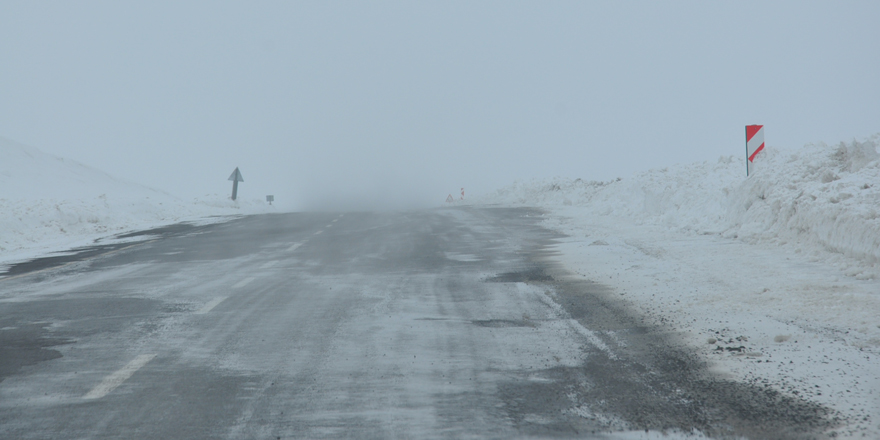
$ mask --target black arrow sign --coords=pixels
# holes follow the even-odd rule
[[[235,169],[228,179],[228,180],[233,181],[232,198],[233,202],[237,198],[237,194],[238,182],[242,182],[244,181],[240,171],[237,166]]]

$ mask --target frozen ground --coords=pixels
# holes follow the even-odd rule
[[[231,201],[228,194],[206,196],[187,202],[166,193],[123,180],[77,162],[47,154],[35,148],[19,144],[0,137],[0,213],[0,266],[55,251],[88,245],[96,240],[132,230],[140,230],[166,224],[187,221],[209,222],[221,220],[227,216],[271,211],[271,207],[260,200],[245,200]]]
[[[610,286],[622,299],[682,335],[683,339],[699,349],[719,372],[811,399],[839,411],[846,424],[833,434],[846,438],[880,438],[880,244],[880,157],[877,152],[880,134],[870,139],[835,145],[816,144],[792,152],[770,148],[758,159],[757,170],[746,179],[744,159],[723,156],[716,162],[696,163],[648,171],[630,178],[606,182],[560,179],[515,184],[477,202],[537,206],[547,210],[544,225],[569,235],[559,246],[565,263],[573,273]]]

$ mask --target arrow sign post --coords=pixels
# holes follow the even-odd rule
[[[233,181],[232,198],[233,202],[237,197],[238,182],[242,182],[244,181],[238,167],[235,168],[235,169],[228,179],[228,180]]]

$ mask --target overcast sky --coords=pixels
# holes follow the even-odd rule
[[[435,206],[463,186],[471,194],[488,192],[517,180],[557,176],[601,180],[629,176],[643,169],[744,154],[744,124],[764,124],[769,147],[864,138],[880,131],[880,1],[673,2],[513,2],[509,1],[367,2],[161,2],[0,1],[0,135],[187,198],[230,191],[229,173],[239,165],[245,180],[239,191],[243,198],[273,194],[282,206],[298,209]]]

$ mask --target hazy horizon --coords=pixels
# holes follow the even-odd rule
[[[744,154],[744,124],[765,124],[768,146],[798,147],[806,143],[847,141],[880,133],[880,89],[875,78],[880,61],[880,5],[874,2],[674,3],[498,2],[272,2],[211,2],[96,3],[4,3],[0,14],[0,135],[184,198],[229,192],[228,176],[237,165],[246,179],[239,189],[241,198],[275,195],[277,205],[288,209],[397,208],[435,206],[464,186],[468,194],[485,193],[518,180],[559,176],[606,181],[651,168]]]

